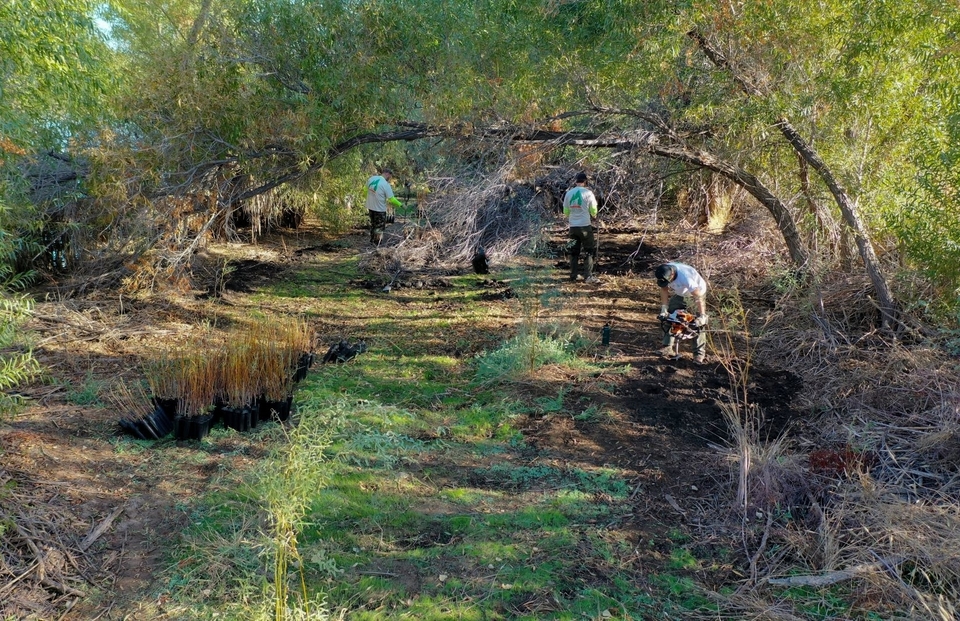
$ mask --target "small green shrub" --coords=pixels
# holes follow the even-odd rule
[[[479,382],[503,381],[549,364],[560,364],[572,366],[582,366],[575,354],[575,350],[569,342],[550,337],[544,337],[538,334],[523,334],[510,339],[500,348],[492,352],[481,354],[476,358],[476,377]]]
[[[100,396],[101,382],[93,378],[92,373],[88,372],[81,386],[77,387],[73,385],[71,381],[66,381],[64,385],[67,390],[65,397],[67,401],[75,405],[82,406],[101,405]]]

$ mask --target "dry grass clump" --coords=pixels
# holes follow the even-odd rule
[[[802,376],[806,388],[802,396],[803,406],[818,411],[843,409],[849,412],[897,412],[897,418],[922,416],[940,403],[942,395],[951,391],[960,376],[956,365],[947,363],[945,353],[916,338],[910,331],[895,335],[878,331],[879,313],[871,299],[872,290],[865,277],[838,274],[808,290],[806,297],[800,298],[800,288],[777,300],[777,306],[763,317],[764,325],[757,339],[757,354],[763,360],[777,360],[777,365],[793,370]]]
[[[831,543],[825,550],[825,569],[857,567],[869,567],[876,578],[884,580],[890,589],[898,590],[920,610],[936,619],[957,619],[957,603],[960,599],[960,508],[956,502],[935,502],[915,500],[906,488],[877,481],[868,476],[841,486],[834,503],[825,513],[823,539]]]
[[[362,254],[358,262],[358,268],[362,271],[367,273],[386,274],[396,279],[405,271],[404,260],[417,260],[417,252],[411,253],[406,247],[384,246],[373,251]]]
[[[725,454],[732,465],[731,499],[742,514],[752,519],[743,531],[751,578],[733,598],[717,597],[723,615],[768,610],[759,618],[791,618],[789,600],[783,600],[784,589],[792,586],[825,587],[840,583],[865,592],[879,614],[888,619],[956,619],[960,598],[960,367],[931,342],[918,340],[909,330],[895,336],[874,329],[878,316],[866,278],[839,274],[807,290],[784,274],[781,281],[770,279],[752,291],[740,291],[727,324],[717,318],[724,331],[743,330],[731,338],[713,339],[714,347],[728,371],[735,391],[745,385],[752,365],[775,365],[802,376],[804,384],[796,409],[821,413],[791,442],[760,443],[751,424],[749,395],[741,394],[724,411],[732,439]],[[767,522],[753,518],[765,506]],[[837,467],[820,467],[833,456]],[[775,301],[773,308],[752,301]]]
[[[758,511],[789,511],[791,507],[807,505],[811,487],[809,479],[805,475],[802,461],[795,455],[789,455],[789,443],[786,437],[781,436],[767,442],[759,441],[759,422],[763,415],[756,406],[741,407],[731,404],[721,404],[720,408],[727,426],[729,437],[727,458],[733,466],[734,477],[736,481],[736,508],[745,514],[752,514]]]
[[[866,278],[839,274],[806,291],[788,282],[767,281],[762,289],[742,293],[742,299],[777,300],[773,309],[748,312],[752,334],[714,343],[722,357],[726,350],[732,385],[750,372],[749,364],[772,364],[800,375],[805,383],[796,409],[820,413],[793,442],[760,444],[751,430],[744,397],[725,412],[732,439],[728,453],[735,475],[736,505],[746,515],[756,507],[798,508],[791,519],[775,516],[765,525],[754,522],[745,539],[751,566],[751,586],[721,604],[723,611],[758,609],[753,604],[781,598],[785,586],[825,587],[845,581],[876,595],[877,610],[890,619],[956,619],[960,595],[960,369],[944,352],[907,330],[896,336],[874,330],[878,316]],[[793,561],[780,568],[773,546]],[[789,572],[806,569],[807,575],[777,576]],[[835,456],[837,467],[820,467]]]

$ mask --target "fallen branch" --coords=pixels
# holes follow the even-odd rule
[[[116,518],[123,510],[125,505],[119,505],[80,543],[80,550],[85,551],[107,530]]]
[[[782,578],[768,578],[767,582],[772,585],[785,586],[811,586],[816,587],[827,586],[863,575],[876,572],[898,563],[903,559],[896,558],[894,559],[883,559],[874,562],[861,564],[847,569],[831,571],[820,574],[791,576]]]
[[[70,595],[78,597],[86,597],[86,592],[71,587],[45,576],[41,581],[42,584],[47,587],[55,590],[65,595]]]
[[[8,592],[12,590],[15,585],[40,567],[40,561],[36,560],[30,567],[3,586],[0,590],[0,597],[5,597]]]
[[[669,494],[664,494],[664,497],[673,509],[680,514],[686,516],[686,512],[681,508],[673,497]]]

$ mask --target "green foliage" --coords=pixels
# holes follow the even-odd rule
[[[98,12],[111,3],[85,0],[60,0],[51,3],[39,0],[0,3],[0,90],[5,104],[0,111],[0,156],[6,151],[32,151],[47,148],[61,148],[94,120],[104,118],[106,111],[103,96],[114,88],[119,74],[112,63],[113,53],[95,22]]]
[[[939,299],[943,300],[948,308],[955,310],[960,304],[960,208],[960,195],[956,192],[960,178],[960,150],[957,146],[960,135],[960,116],[954,115],[942,121],[930,123],[922,137],[924,147],[916,152],[922,172],[913,192],[907,195],[901,206],[887,215],[887,224],[896,234],[901,248],[912,263],[936,284]],[[960,91],[950,93],[950,97],[960,106]]]
[[[707,611],[716,610],[717,606],[703,594],[703,590],[690,577],[680,577],[670,574],[655,575],[650,578],[652,584],[671,597],[667,609],[676,607],[680,611]]]
[[[16,219],[12,217],[12,210],[3,209],[3,185],[0,184],[0,225],[0,289],[8,291],[18,291],[26,289],[34,280],[36,275],[34,270],[21,267],[24,257],[35,255],[43,250],[33,240],[31,236],[24,235],[14,238],[6,229],[16,229],[21,228]]]
[[[93,405],[102,405],[100,398],[100,393],[102,386],[101,382],[95,379],[92,373],[88,372],[80,386],[75,386],[68,380],[63,383],[67,391],[65,397],[68,401],[76,405],[82,406]]]
[[[550,364],[559,364],[580,367],[584,366],[576,356],[573,344],[568,340],[543,336],[533,333],[515,336],[496,351],[479,355],[475,361],[477,379],[481,382],[506,381],[545,365]]]
[[[326,483],[329,471],[326,465],[326,452],[331,444],[338,423],[320,411],[301,408],[299,424],[289,433],[288,443],[279,445],[272,457],[261,471],[257,494],[266,510],[271,525],[275,619],[288,619],[292,612],[310,618],[312,608],[316,609],[318,604],[307,590],[304,581],[305,563],[299,549],[298,538],[305,524],[305,516],[314,496]],[[299,575],[299,595],[294,597],[290,592],[288,571],[297,568]],[[329,573],[332,567],[324,555],[319,564]]]
[[[671,551],[669,565],[672,569],[681,570],[695,570],[699,568],[700,563],[687,548],[676,548]]]
[[[343,457],[370,467],[375,461],[382,467],[394,467],[405,453],[423,450],[423,443],[405,435],[390,431],[383,431],[375,429],[368,429],[359,433],[352,433],[348,443],[344,448]]]
[[[37,377],[42,373],[41,367],[28,348],[22,326],[27,319],[32,307],[31,299],[24,297],[14,297],[0,294],[0,415],[12,413],[22,402],[22,398],[8,391]]]

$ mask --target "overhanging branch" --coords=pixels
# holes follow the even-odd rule
[[[594,107],[587,111],[572,111],[564,114],[568,118],[579,115],[627,115],[643,119],[656,127],[657,131],[643,129],[617,133],[598,133],[586,131],[554,131],[536,127],[492,126],[466,132],[464,128],[433,126],[420,123],[402,123],[393,131],[363,133],[338,143],[321,156],[311,158],[300,165],[229,198],[224,205],[229,207],[316,172],[333,159],[361,145],[402,141],[413,141],[429,137],[462,138],[469,134],[487,140],[497,139],[516,144],[532,143],[589,148],[601,148],[643,152],[709,169],[726,177],[747,191],[770,211],[785,241],[792,260],[799,268],[806,265],[808,256],[792,216],[784,204],[755,176],[738,166],[703,150],[692,147],[675,134],[663,121],[641,111]]]

